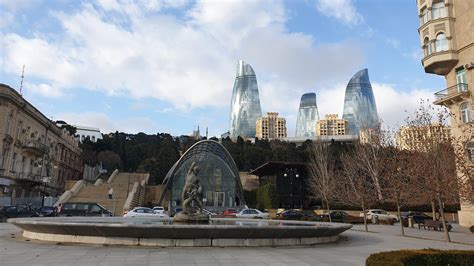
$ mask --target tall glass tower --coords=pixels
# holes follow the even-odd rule
[[[240,136],[244,138],[254,138],[256,133],[256,122],[258,118],[262,116],[261,108],[259,98],[258,88],[256,76],[254,71],[250,65],[241,60],[238,63],[236,77],[233,90],[230,109],[230,137],[233,138]]]
[[[295,133],[295,137],[312,137],[316,136],[316,124],[319,118],[318,110],[316,100],[316,93],[307,93],[302,95],[299,108],[297,119],[296,129]]]
[[[372,128],[377,128],[379,123],[378,118],[376,105],[368,73],[368,69],[363,69],[356,73],[351,79],[346,87],[343,114],[343,119],[348,120],[348,134],[359,134],[361,129]]]

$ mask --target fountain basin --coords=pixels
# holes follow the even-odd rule
[[[332,242],[337,240],[342,232],[351,228],[351,224],[343,224],[316,222],[277,220],[267,220],[220,218],[211,218],[208,224],[175,223],[171,218],[160,219],[151,217],[49,217],[45,218],[21,218],[7,220],[23,230],[23,237],[46,241],[96,244],[158,246],[216,246],[220,247],[231,246],[278,246],[307,245]]]

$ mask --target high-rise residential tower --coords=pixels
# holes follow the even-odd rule
[[[378,118],[376,105],[367,69],[363,69],[356,73],[349,82],[346,88],[344,104],[343,117],[348,123],[348,134],[358,135],[361,129],[372,128],[377,128],[379,123]]]
[[[238,63],[236,77],[233,90],[230,109],[230,137],[234,139],[240,136],[244,138],[254,138],[256,134],[256,122],[258,118],[262,116],[256,76],[254,71],[250,65],[241,60]]]
[[[466,169],[458,172],[458,178],[463,179],[468,177],[467,171],[474,171],[474,133],[472,129],[474,124],[474,95],[473,91],[474,81],[474,1],[470,0],[417,0],[417,7],[420,23],[418,30],[423,57],[421,61],[426,73],[435,74],[446,78],[446,88],[435,93],[435,99],[434,104],[448,107],[451,113],[451,136],[455,140],[465,144],[464,148],[458,150],[460,159],[464,156],[463,160],[458,160],[458,169]],[[461,197],[461,209],[458,213],[460,226],[474,226],[474,198]],[[471,179],[471,190],[473,184]]]
[[[306,93],[302,95],[299,108],[295,133],[295,137],[306,137],[310,138],[316,136],[315,127],[316,123],[319,119],[318,110],[316,100],[316,93]]]

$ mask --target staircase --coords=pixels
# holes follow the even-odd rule
[[[117,172],[112,174],[107,182],[100,183],[100,182],[95,185],[89,184],[88,183],[79,190],[75,195],[70,198],[67,202],[94,202],[103,206],[113,212],[114,216],[122,216],[125,211],[141,204],[144,202],[139,200],[130,202],[132,203],[124,209],[125,204],[129,195],[132,191],[135,183],[138,183],[138,188],[135,190],[140,192],[143,190],[144,195],[144,188],[148,180],[149,174],[139,173],[119,173]],[[114,199],[109,199],[108,190],[113,187],[114,195]],[[140,194],[141,193],[133,193],[131,197],[135,198],[135,194]]]

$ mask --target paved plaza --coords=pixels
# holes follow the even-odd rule
[[[0,265],[147,265],[293,265],[364,265],[365,259],[372,253],[389,250],[421,248],[452,249],[469,249],[474,250],[474,234],[464,230],[454,227],[451,237],[457,243],[447,243],[442,241],[443,233],[407,228],[407,234],[414,237],[399,237],[399,226],[380,225],[370,226],[371,233],[362,232],[363,226],[356,225],[354,229],[343,233],[341,239],[335,243],[303,247],[229,248],[152,248],[119,246],[75,245],[48,242],[30,241],[22,237],[19,229],[10,224],[0,223]]]

